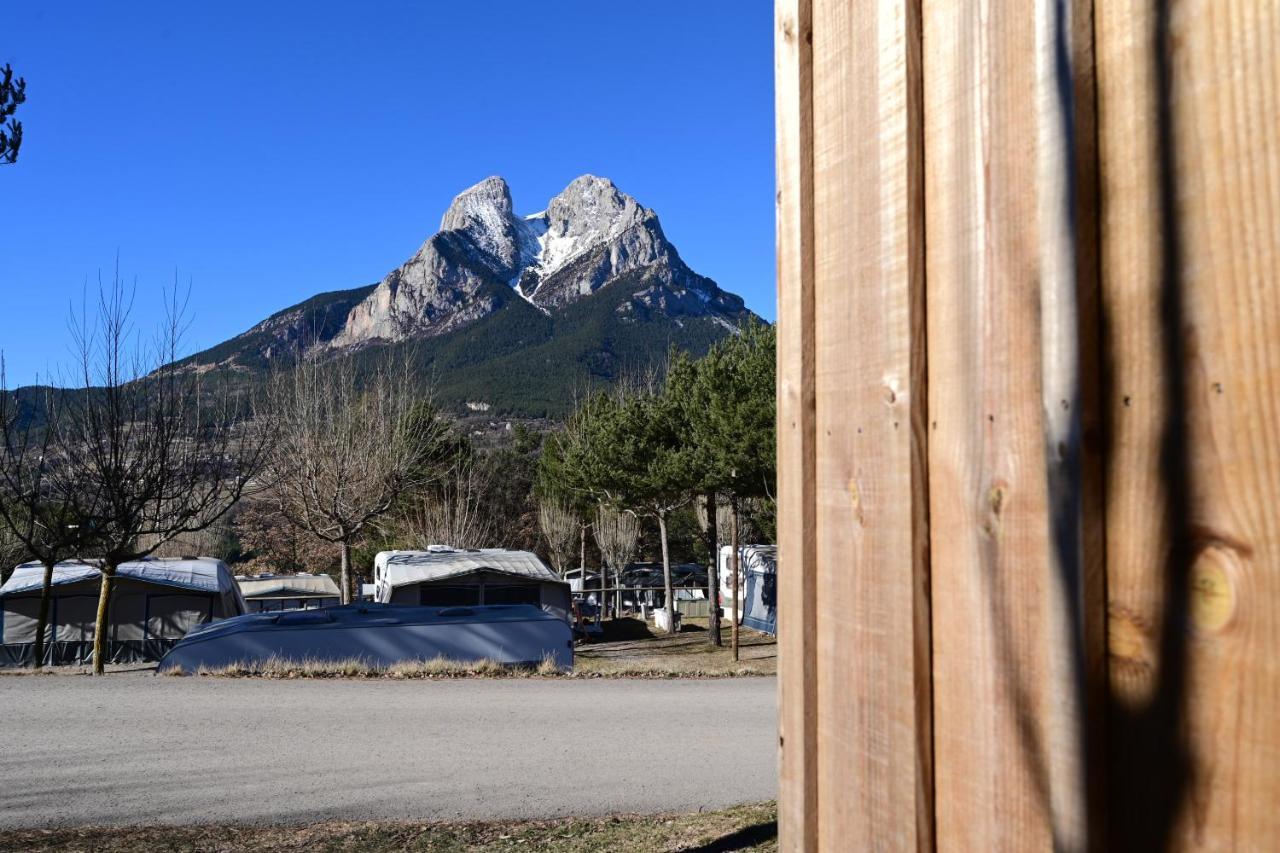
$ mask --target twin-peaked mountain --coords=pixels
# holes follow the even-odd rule
[[[408,346],[446,403],[482,402],[515,414],[535,415],[563,413],[575,391],[592,382],[611,381],[628,370],[643,370],[662,358],[670,346],[700,352],[753,316],[741,299],[688,268],[663,232],[656,214],[603,178],[587,175],[574,180],[539,213],[519,217],[514,211],[510,189],[501,177],[489,178],[457,195],[444,215],[440,230],[376,285],[322,294],[278,313],[239,336],[188,359],[186,363],[255,371],[304,351],[323,356],[384,346]]]

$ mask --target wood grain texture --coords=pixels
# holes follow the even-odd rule
[[[929,390],[929,478],[933,589],[935,762],[938,847],[944,850],[1084,849],[1089,843],[1087,684],[1099,639],[1084,616],[1101,595],[1096,557],[1085,553],[1099,544],[1082,515],[1083,466],[1081,370],[1096,361],[1081,355],[1082,306],[1096,283],[1088,216],[1079,216],[1082,160],[1092,158],[1092,138],[1077,135],[1081,98],[1092,98],[1087,5],[1040,0],[924,0],[925,135]]]
[[[920,546],[927,530],[923,441],[923,248],[918,15],[912,2],[814,0],[813,13],[814,340],[816,408],[815,481],[817,600],[817,769],[820,848],[825,850],[930,849],[932,842],[929,638],[927,550]]]
[[[775,8],[775,74],[777,129],[778,351],[778,465],[779,543],[782,562],[790,568],[779,577],[779,828],[780,848],[785,851],[815,851],[818,837],[817,779],[816,540],[816,515],[814,509],[815,445],[812,120],[812,10],[810,0],[779,0]]]
[[[1266,2],[1098,0],[1099,132],[1104,215],[1102,271],[1108,370],[1107,532],[1111,705],[1108,719],[1109,831],[1113,846],[1219,850],[1272,849],[1280,831],[1280,562],[1280,57],[1280,4]]]

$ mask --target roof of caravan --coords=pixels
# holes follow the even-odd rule
[[[743,545],[740,549],[743,570],[748,572],[767,573],[777,573],[778,549],[776,545]],[[729,559],[732,553],[732,546],[722,546],[721,551],[722,562]]]
[[[459,550],[437,548],[427,551],[392,551],[379,553],[375,560],[376,567],[381,569],[386,583],[393,587],[428,581],[435,581],[486,570],[552,583],[565,583],[532,552],[500,549]]]
[[[274,596],[303,597],[309,596],[336,597],[340,596],[340,590],[334,580],[328,575],[298,574],[300,575],[271,575],[251,577],[237,577],[236,581],[244,598],[258,598]]]
[[[117,569],[116,576],[169,586],[212,593],[238,593],[232,573],[222,561],[211,558],[146,558],[142,560],[123,563]],[[37,561],[19,565],[0,590],[0,596],[41,590],[43,582],[44,566]],[[53,585],[73,584],[100,577],[97,561],[74,560],[61,562],[54,567]]]
[[[198,642],[230,634],[251,631],[313,630],[327,628],[355,628],[376,629],[400,625],[514,621],[561,621],[532,604],[437,607],[392,605],[377,603],[360,603],[312,610],[287,611],[279,613],[250,613],[195,626],[187,635],[187,642]]]

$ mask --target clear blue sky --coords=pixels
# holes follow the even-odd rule
[[[175,275],[192,285],[196,321],[187,349],[212,345],[317,292],[373,283],[409,256],[432,231],[454,193],[493,173],[509,179],[518,212],[534,212],[579,173],[603,174],[659,213],[665,230],[693,268],[743,296],[760,315],[774,317],[773,122],[771,0],[484,2],[20,3],[4,12],[0,57],[28,80],[28,101],[18,112],[27,133],[18,165],[0,167],[0,341],[12,384],[26,384],[68,360],[68,307],[120,258],[121,271],[138,282],[138,321],[144,326],[158,316],[161,290]]]

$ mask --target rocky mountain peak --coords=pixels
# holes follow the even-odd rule
[[[254,350],[264,355],[286,346],[294,347],[312,330],[314,346],[337,352],[374,344],[434,338],[476,323],[523,299],[547,316],[556,316],[569,306],[607,289],[610,295],[596,307],[624,324],[642,322],[658,315],[679,324],[692,317],[726,330],[746,313],[741,300],[689,269],[662,231],[657,215],[608,179],[588,174],[576,178],[538,213],[517,216],[508,184],[502,177],[490,176],[455,196],[443,215],[440,231],[428,238],[415,254],[372,287],[323,299],[325,321],[317,326],[312,309],[301,306],[282,312],[251,332]]]
[[[521,264],[521,233],[514,215],[512,197],[507,183],[502,177],[492,176],[463,191],[454,198],[441,221],[441,232],[457,232],[467,237],[476,248],[490,256],[494,273],[506,279],[514,274]]]
[[[632,197],[622,192],[608,179],[590,175],[584,175],[574,180],[558,195],[550,201],[545,213],[550,234],[561,236],[571,234],[581,235],[618,233],[637,223],[650,213]]]

